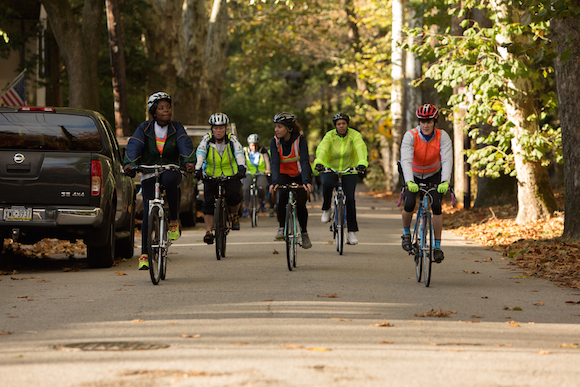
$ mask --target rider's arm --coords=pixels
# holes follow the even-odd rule
[[[353,146],[356,153],[357,161],[357,165],[353,166],[355,167],[359,165],[363,165],[364,167],[368,167],[368,154],[367,147],[362,136],[362,134],[357,131],[353,130],[349,130],[349,132],[353,132]]]
[[[235,160],[236,158],[236,163],[241,166],[246,166],[246,160],[242,144],[240,142],[236,136],[235,135],[231,135],[230,140],[232,142],[234,154]]]
[[[301,169],[302,181],[303,185],[310,184],[311,177],[311,173],[307,141],[304,136],[300,135],[299,145],[300,159]]]
[[[204,163],[206,159],[209,148],[210,133],[203,136],[203,137],[199,144],[195,153],[196,157],[196,163],[195,168],[196,170],[200,170],[203,166]]]
[[[280,160],[275,138],[271,138],[270,147],[271,158],[270,162],[272,177],[272,184],[277,186],[278,182],[280,173]]]
[[[407,131],[404,136],[402,141],[401,148],[401,164],[403,171],[403,177],[404,183],[410,181],[414,181],[414,179],[412,167],[412,163],[414,155],[414,138],[411,132]]]
[[[138,160],[140,160],[142,156],[145,145],[145,140],[144,131],[149,121],[145,121],[139,125],[133,135],[129,138],[126,149],[123,164],[126,165],[131,164],[129,165],[135,166],[139,164]]]
[[[336,132],[336,130],[330,131],[326,133],[322,140],[316,149],[316,157],[314,161],[314,167],[318,164],[323,164],[326,168],[328,165],[324,162],[328,157],[330,149],[331,151],[332,144],[331,133]]]
[[[271,171],[271,167],[270,158],[267,152],[265,152],[261,154],[264,159],[265,167],[266,168],[265,170],[266,172],[270,172]]]
[[[440,153],[442,162],[442,166],[441,181],[446,182],[444,181],[450,182],[453,164],[453,155],[452,142],[448,133],[441,129],[441,135],[440,146],[441,150]]]
[[[191,139],[187,134],[181,122],[177,121],[172,121],[175,125],[177,132],[176,134],[177,138],[177,145],[179,152],[179,161],[176,163],[183,167],[188,163],[195,163],[195,150],[192,143]]]

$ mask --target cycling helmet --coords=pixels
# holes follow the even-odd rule
[[[439,114],[438,110],[434,105],[428,104],[424,104],[417,109],[416,114],[417,118],[421,120],[427,120],[432,119],[437,120],[439,116]]]
[[[229,123],[229,119],[227,115],[224,113],[216,113],[212,115],[211,115],[208,121],[210,125],[215,126],[227,125]]]
[[[341,112],[338,112],[333,118],[333,125],[337,126],[336,125],[336,122],[341,119],[345,120],[347,122],[347,126],[350,122],[350,117],[347,115]]]
[[[294,115],[290,113],[285,112],[281,112],[281,113],[276,114],[273,119],[273,122],[282,124],[290,129],[290,131],[296,127],[297,117]]]
[[[162,91],[158,91],[160,92],[153,93],[149,98],[147,102],[148,110],[153,117],[159,101],[164,100],[168,101],[171,105],[171,97],[169,94]]]
[[[256,134],[250,134],[247,138],[247,140],[248,144],[257,143],[259,143],[260,139],[258,135]]]

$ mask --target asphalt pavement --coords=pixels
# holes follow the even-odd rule
[[[226,257],[216,261],[214,246],[203,244],[203,224],[185,231],[171,247],[167,279],[154,287],[147,271],[137,271],[137,257],[107,269],[88,269],[84,258],[55,260],[53,266],[27,269],[0,277],[0,382],[1,386],[80,386],[85,387],[184,386],[580,386],[580,290],[563,288],[541,279],[529,278],[509,265],[509,261],[487,248],[444,231],[442,246],[446,257],[442,264],[434,264],[431,283],[428,288],[415,280],[413,259],[400,247],[401,221],[397,204],[357,193],[359,245],[346,245],[342,256],[337,253],[328,225],[320,223],[321,201],[309,203],[309,233],[314,247],[298,250],[297,269],[289,271],[286,264],[285,243],[273,240],[278,227],[275,219],[262,214],[257,228],[252,228],[248,219],[242,219],[241,229],[228,235]]]

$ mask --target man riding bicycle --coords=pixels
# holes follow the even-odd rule
[[[429,103],[417,108],[416,115],[419,120],[419,126],[406,132],[403,138],[401,148],[401,164],[403,175],[403,180],[407,187],[404,194],[404,209],[402,213],[403,228],[402,246],[405,251],[412,250],[410,228],[416,201],[416,194],[419,190],[418,184],[438,184],[437,191],[432,193],[433,200],[432,207],[433,215],[434,243],[433,258],[436,263],[443,261],[444,255],[441,249],[441,237],[443,223],[441,205],[443,195],[447,193],[451,176],[453,164],[453,153],[451,139],[445,131],[435,128],[439,115],[438,109]]]
[[[204,174],[210,177],[218,177],[225,176],[234,178],[225,182],[225,199],[232,215],[232,230],[240,230],[238,211],[242,200],[241,191],[241,180],[246,174],[245,159],[242,146],[236,136],[227,132],[229,117],[223,113],[214,113],[208,121],[211,126],[211,133],[205,134],[197,148],[196,153],[197,158],[195,172],[197,178],[202,179]],[[206,234],[203,241],[208,244],[213,244],[215,238],[212,233],[215,205],[215,197],[217,193],[218,183],[212,180],[204,180],[204,201],[202,207],[206,229]]]
[[[260,137],[256,134],[250,134],[247,138],[248,148],[244,148],[245,159],[248,175],[245,177],[243,185],[244,201],[244,206],[243,217],[247,217],[249,213],[249,207],[250,197],[249,193],[253,178],[250,174],[262,173],[257,177],[257,186],[261,188],[258,192],[260,203],[260,212],[266,212],[265,204],[266,192],[268,185],[268,180],[266,174],[270,174],[270,157],[265,149],[259,147]]]
[[[194,168],[193,162],[194,152],[192,141],[187,135],[183,126],[179,121],[171,121],[172,111],[171,97],[166,92],[156,92],[149,97],[147,104],[152,119],[141,123],[129,140],[126,149],[124,164],[124,170],[128,173],[135,166],[142,164],[150,165],[155,164],[177,164],[186,167],[188,172],[193,172]],[[169,227],[169,239],[174,240],[180,237],[178,222],[178,207],[179,195],[178,186],[183,178],[179,172],[164,170],[161,175],[161,182],[165,188],[169,209],[170,218]],[[149,173],[143,173],[141,180],[144,211],[142,227],[142,253],[139,259],[139,270],[148,270],[148,235],[147,237],[149,201],[155,197],[155,175],[153,171]]]
[[[337,113],[333,118],[333,123],[336,129],[327,132],[316,150],[315,170],[322,172],[327,167],[340,171],[350,168],[356,168],[357,172],[350,172],[342,176],[343,187],[346,198],[346,213],[348,229],[347,244],[357,245],[358,241],[355,233],[359,230],[356,215],[355,191],[359,173],[364,174],[368,166],[367,155],[367,148],[362,136],[358,131],[348,127],[350,120],[349,116],[343,113]],[[331,172],[322,173],[323,199],[321,222],[325,223],[330,221],[333,188],[338,184],[338,176]]]

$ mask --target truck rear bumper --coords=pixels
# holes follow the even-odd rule
[[[42,209],[32,208],[32,218],[29,220],[10,220],[5,219],[4,209],[0,207],[0,225],[18,227],[26,227],[45,226],[50,224],[58,226],[90,226],[97,227],[102,224],[104,215],[102,209],[98,208],[66,208]]]

